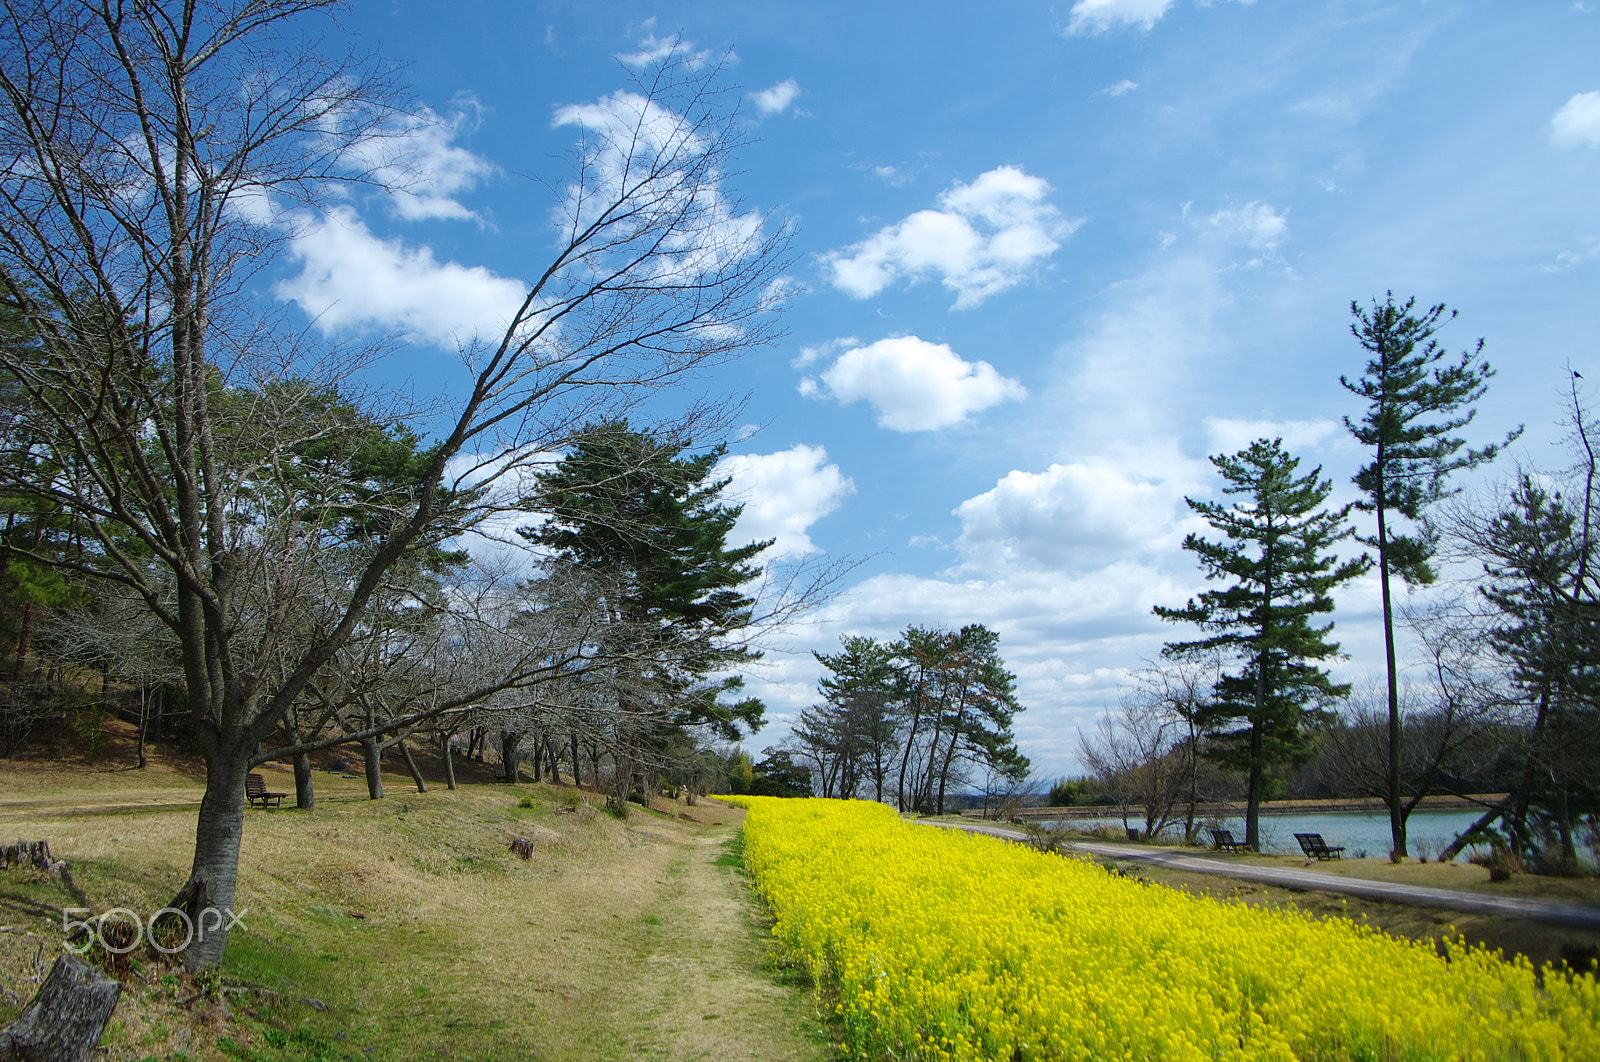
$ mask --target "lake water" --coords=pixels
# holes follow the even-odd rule
[[[1361,812],[1341,812],[1318,814],[1262,815],[1260,819],[1262,849],[1267,852],[1298,853],[1300,849],[1293,834],[1301,832],[1319,832],[1330,846],[1344,846],[1348,857],[1387,855],[1390,847],[1390,827],[1387,815]],[[1481,814],[1481,810],[1458,810],[1416,811],[1409,817],[1407,834],[1413,858],[1420,854],[1419,845],[1425,847],[1428,858],[1432,859],[1460,833],[1472,825]],[[1242,840],[1244,836],[1244,820],[1238,818],[1222,820],[1221,826],[1230,829],[1235,837]],[[1119,818],[1104,820],[1103,824],[1119,831],[1123,824]],[[1092,829],[1095,822],[1078,820],[1071,825],[1084,829]],[[1130,817],[1130,825],[1140,822]]]

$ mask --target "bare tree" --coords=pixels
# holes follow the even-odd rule
[[[1185,841],[1192,843],[1196,835],[1198,804],[1218,797],[1213,770],[1202,770],[1202,750],[1205,733],[1204,719],[1222,670],[1220,657],[1202,656],[1166,659],[1158,663],[1148,663],[1131,675],[1132,682],[1122,696],[1123,711],[1146,717],[1145,726],[1163,722],[1171,733],[1171,752],[1181,779]]]
[[[1184,748],[1184,731],[1181,719],[1165,711],[1151,711],[1138,695],[1127,695],[1117,710],[1100,716],[1093,737],[1080,735],[1080,756],[1120,808],[1125,827],[1132,807],[1142,811],[1144,837],[1154,837],[1175,822],[1192,774]]]
[[[1398,757],[1390,758],[1390,717],[1385,692],[1368,688],[1337,708],[1338,720],[1326,732],[1319,759],[1337,791],[1387,799],[1393,792],[1391,767],[1398,763],[1401,788],[1397,811],[1402,827],[1426,795],[1440,790],[1454,775],[1473,772],[1469,760],[1480,753],[1489,734],[1502,730],[1510,714],[1508,692],[1492,660],[1482,624],[1461,599],[1455,599],[1403,610],[1402,616],[1427,664],[1426,680],[1399,687],[1398,709],[1404,739]]]
[[[61,611],[48,619],[42,633],[57,658],[100,671],[107,679],[114,674],[119,682],[131,686],[138,700],[137,765],[141,770],[147,766],[147,745],[153,709],[159,707],[166,687],[182,680],[172,632],[151,613],[142,599],[118,584],[100,586],[101,593],[81,607]]]
[[[573,178],[556,189],[557,241],[497,340],[468,347],[464,391],[436,420],[435,441],[410,483],[376,482],[352,461],[308,462],[306,445],[350,433],[354,416],[325,397],[354,352],[309,350],[273,309],[253,301],[245,283],[290,237],[284,204],[316,210],[334,183],[382,179],[358,168],[374,139],[393,129],[395,92],[381,63],[324,59],[318,45],[291,36],[320,0],[216,0],[210,3],[14,0],[0,14],[0,287],[38,342],[36,351],[0,354],[0,368],[25,399],[19,422],[6,425],[5,445],[48,455],[52,474],[42,480],[5,461],[0,487],[71,514],[95,555],[66,565],[137,592],[176,637],[208,775],[191,872],[174,905],[196,912],[233,906],[247,770],[305,746],[260,747],[362,629],[370,604],[392,571],[483,518],[495,504],[494,484],[596,414],[615,415],[637,399],[768,339],[786,236],[730,199],[721,182],[738,134],[712,87],[713,74],[668,61],[598,106],[576,154]],[[196,970],[221,962],[225,928],[194,942],[185,959]],[[382,724],[385,731],[426,718],[432,708]]]

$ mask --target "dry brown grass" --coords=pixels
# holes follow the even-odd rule
[[[408,779],[392,778],[387,800],[367,802],[363,782],[318,773],[318,810],[251,811],[242,849],[240,900],[250,932],[230,941],[230,976],[275,990],[179,1005],[192,991],[183,978],[146,966],[151,986],[135,978],[119,1014],[110,1057],[269,1058],[810,1059],[826,1054],[806,992],[779,984],[762,968],[768,946],[749,893],[734,870],[714,864],[741,813],[721,805],[661,803],[661,813],[637,812],[625,823],[582,806],[568,813],[561,798],[571,787],[480,785],[417,794]],[[62,883],[30,883],[0,875],[0,920],[17,928],[0,937],[0,1014],[26,997],[33,952],[59,949],[59,918],[38,905],[155,908],[182,882],[192,842],[193,810],[182,805],[106,812],[133,792],[188,798],[175,777],[139,785],[101,773],[58,774],[0,765],[0,835],[45,836],[70,866],[76,900]],[[536,857],[524,862],[507,849],[517,834],[536,840]],[[305,1042],[264,1046],[290,1033]],[[534,796],[534,808],[516,806],[523,794]]]

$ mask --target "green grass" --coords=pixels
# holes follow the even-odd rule
[[[247,818],[237,906],[247,908],[246,929],[232,932],[221,980],[207,986],[145,956],[130,978],[99,1059],[110,1062],[242,1060],[246,1062],[398,1062],[434,1058],[604,1062],[628,1057],[814,1059],[806,992],[776,988],[761,966],[767,937],[751,927],[749,892],[710,863],[739,866],[739,846],[713,847],[731,833],[730,826],[678,821],[676,806],[624,825],[568,787],[481,785],[415,794],[398,782],[385,801],[367,801],[361,787],[320,776],[316,812],[253,813]],[[41,771],[28,808],[0,809],[0,836],[32,831],[38,807],[49,807],[48,839],[72,869],[68,882],[0,871],[0,922],[30,931],[0,934],[0,1020],[30,995],[29,966],[40,940],[56,950],[63,906],[156,910],[183,880],[193,845],[193,807],[78,812],[128,778]],[[507,851],[509,837],[532,834],[541,847],[526,863]],[[629,969],[626,991],[618,992],[617,970]],[[727,809],[706,809],[726,823]]]
[[[745,866],[744,861],[744,835],[741,829],[734,837],[724,843],[724,847],[728,849],[714,860],[714,865],[732,867],[743,870]]]

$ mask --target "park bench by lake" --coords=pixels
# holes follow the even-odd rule
[[[1244,842],[1236,841],[1229,829],[1213,828],[1210,830],[1216,850],[1224,852],[1244,852],[1249,850]]]
[[[1307,857],[1322,861],[1342,858],[1343,846],[1328,846],[1320,833],[1296,833],[1295,837]]]

